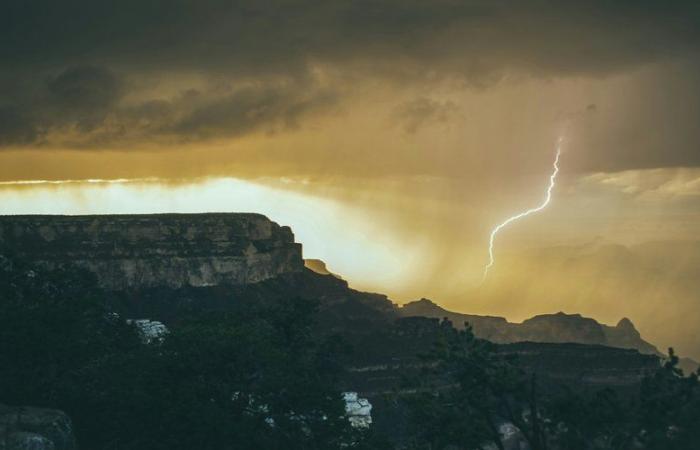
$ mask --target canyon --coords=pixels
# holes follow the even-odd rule
[[[423,356],[429,354],[444,327],[461,328],[469,324],[477,337],[494,342],[496,351],[514,359],[523,370],[536,376],[546,390],[574,388],[586,392],[609,387],[623,393],[635,392],[641,380],[659,368],[661,353],[651,344],[645,341],[627,318],[612,327],[576,314],[559,313],[537,316],[520,323],[512,323],[503,318],[449,312],[430,300],[423,299],[400,306],[385,295],[354,290],[342,277],[328,271],[323,261],[303,259],[302,244],[295,242],[292,230],[256,213],[220,213],[212,214],[188,214],[85,216],[0,216],[0,271],[11,270],[15,259],[43,274],[78,269],[86,274],[85,289],[98,286],[100,295],[116,317],[123,317],[138,327],[145,344],[167,339],[167,330],[199,312],[253,310],[265,305],[282,304],[297,296],[318,302],[316,333],[340,336],[352,351],[345,359],[345,371],[340,387],[353,395],[350,406],[357,422],[389,431],[403,426],[394,419],[403,415],[389,399],[394,395],[409,395],[427,389],[452,388],[441,374],[426,375],[433,366]],[[43,439],[39,436],[17,435],[24,438]]]
[[[157,320],[169,326],[196,310],[225,310],[287,299],[295,295],[319,301],[319,328],[322,332],[339,334],[357,348],[363,348],[349,362],[352,379],[348,387],[364,395],[389,391],[402,373],[411,372],[415,367],[415,354],[429,348],[432,331],[445,319],[458,328],[469,322],[476,336],[503,345],[504,350],[526,355],[529,367],[573,383],[631,385],[658,365],[659,350],[642,338],[629,320],[623,319],[615,326],[602,325],[593,319],[561,313],[534,317],[519,324],[510,323],[505,318],[472,315],[450,312],[425,299],[399,306],[384,295],[353,290],[341,277],[329,273],[321,261],[304,261],[301,244],[296,242],[290,227],[281,226],[262,215],[246,213],[218,213],[214,214],[187,214],[88,216],[0,216],[0,249],[43,270],[78,267],[93,275],[117,313],[131,320]]]

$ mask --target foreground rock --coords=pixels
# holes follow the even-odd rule
[[[169,332],[167,328],[163,323],[156,321],[152,321],[148,319],[128,319],[127,323],[135,326],[143,343],[148,344],[155,343],[159,343],[163,341]]]
[[[67,415],[58,410],[28,407],[13,407],[0,405],[0,450],[74,450],[76,446],[71,422]]]
[[[343,397],[345,404],[345,411],[352,426],[356,428],[369,428],[372,423],[372,418],[371,414],[372,406],[368,399],[364,398],[360,398],[356,392],[344,392]]]

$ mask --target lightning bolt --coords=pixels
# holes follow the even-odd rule
[[[550,203],[551,195],[559,169],[558,165],[561,152],[561,146],[563,139],[559,138],[557,145],[556,154],[553,164],[553,171],[549,178],[549,184],[547,188],[545,197],[543,201],[540,205],[510,217],[495,227],[490,234],[489,245],[489,261],[484,270],[482,282],[486,279],[490,268],[494,265],[495,261],[493,250],[495,239],[500,230],[512,223],[527,216],[538,212],[542,210]]]

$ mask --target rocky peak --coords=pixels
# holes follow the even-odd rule
[[[447,319],[457,327],[463,327],[465,323],[469,324],[477,336],[482,338],[500,342],[500,337],[508,324],[505,318],[494,316],[484,316],[456,313],[445,309],[430,300],[425,298],[419,300],[407,303],[402,306],[399,311],[400,315],[404,317],[420,316],[441,319]]]
[[[643,340],[631,321],[625,317],[615,326],[609,326],[578,314],[568,314],[560,311],[554,314],[544,314],[535,316],[520,323],[512,323],[501,317],[472,315],[453,312],[444,309],[430,300],[424,298],[419,300],[405,304],[399,311],[403,317],[420,316],[441,319],[447,317],[456,327],[463,327],[464,323],[469,323],[477,337],[490,340],[497,343],[534,342],[566,343],[594,344],[622,348],[634,349],[646,354],[660,355],[656,347]]]
[[[608,345],[625,348],[635,348],[644,353],[655,354],[660,355],[660,352],[652,345],[643,340],[639,332],[628,318],[622,318],[615,327],[611,326],[603,325],[603,330],[606,335]]]
[[[406,305],[412,305],[418,307],[422,306],[427,307],[434,308],[438,308],[443,309],[437,305],[437,304],[426,298],[421,298],[420,300],[412,302]]]
[[[330,271],[324,261],[319,259],[304,259],[304,263],[305,267],[318,274],[323,275],[330,275],[339,279],[343,279],[338,275]]]
[[[406,316],[421,315],[425,315],[430,317],[434,317],[441,312],[448,313],[450,312],[448,311],[426,298],[421,298],[421,299],[404,304],[401,309],[402,315]]]
[[[637,331],[635,327],[631,321],[627,318],[623,318],[617,323],[616,328],[630,332],[635,332]]]
[[[596,321],[590,318],[583,317],[579,314],[567,314],[560,312],[556,314],[551,314],[539,315],[524,321],[519,327],[521,340],[539,342],[582,342],[590,344],[606,344],[606,339],[605,334],[600,324]]]

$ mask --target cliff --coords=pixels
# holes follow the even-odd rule
[[[348,385],[370,398],[374,404],[382,396],[397,392],[407,394],[425,389],[430,390],[448,388],[452,381],[430,371],[434,365],[427,356],[433,351],[435,342],[440,342],[443,328],[451,326],[449,321],[416,316],[402,318],[363,337],[352,333],[344,335],[354,347],[362,350],[353,359],[347,375]],[[562,388],[585,392],[594,392],[602,388],[611,388],[625,395],[634,393],[645,376],[652,374],[661,367],[657,355],[642,354],[635,350],[599,345],[571,343],[515,342],[497,344],[492,348],[529,373],[536,374],[542,389],[550,393],[562,392]],[[385,404],[377,410],[380,421],[384,413]]]
[[[531,342],[562,343],[575,343],[607,346],[628,349],[634,349],[645,354],[661,355],[655,346],[643,340],[629,319],[624,318],[615,326],[602,324],[591,318],[584,317],[579,314],[566,314],[562,312],[535,316],[520,323],[512,323],[501,317],[472,315],[453,312],[444,309],[427,299],[422,299],[404,305],[399,311],[401,316],[408,317],[448,318],[455,326],[463,327],[465,322],[471,326],[476,336],[498,343]]]
[[[97,277],[100,287],[111,290],[129,290],[153,287],[166,287],[233,285],[256,283],[279,275],[304,270],[301,245],[295,242],[290,228],[281,226],[262,215],[242,213],[216,214],[103,215],[97,216],[0,216],[0,245],[10,249],[20,258],[47,270],[68,266],[86,269]]]

